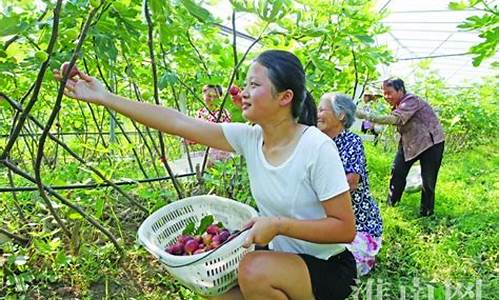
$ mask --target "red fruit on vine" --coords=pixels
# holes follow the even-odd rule
[[[75,76],[80,74],[80,72],[75,64],[71,69],[68,76],[69,79],[74,78]],[[67,62],[65,62],[61,65],[60,70],[60,75],[63,76],[68,72],[69,64],[71,63]]]
[[[232,85],[229,90],[229,94],[230,92],[231,96],[235,96],[239,94],[241,90],[240,89],[238,86],[234,85]]]
[[[235,95],[237,96],[232,96],[232,100],[234,104],[238,107],[241,107],[242,105],[242,97],[239,95]]]
[[[234,85],[229,89],[229,92],[232,98],[233,103],[238,107],[241,107],[242,103],[241,90],[240,88]]]

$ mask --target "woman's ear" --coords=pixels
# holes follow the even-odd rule
[[[278,93],[278,99],[281,106],[286,106],[292,102],[294,95],[293,91],[289,89],[285,90],[285,91]]]

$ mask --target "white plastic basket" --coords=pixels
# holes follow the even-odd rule
[[[203,195],[182,199],[167,205],[150,215],[141,225],[138,231],[138,240],[146,249],[163,263],[170,274],[196,293],[206,296],[217,296],[226,292],[237,284],[237,275],[239,262],[246,253],[254,250],[253,246],[245,249],[242,245],[248,231],[242,233],[218,248],[209,252],[188,256],[177,256],[169,254],[164,250],[167,246],[175,243],[177,238],[182,232],[186,225],[193,221],[197,225],[204,216],[212,215],[216,222],[222,222],[226,228],[231,230],[240,229],[252,218],[257,216],[257,212],[251,207],[245,204],[229,199],[211,195]]]

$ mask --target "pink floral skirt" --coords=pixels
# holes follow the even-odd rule
[[[221,161],[226,160],[232,157],[232,153],[217,149],[211,148],[209,151],[209,159],[213,162],[217,161]]]
[[[375,257],[380,250],[382,242],[382,237],[375,237],[365,232],[357,232],[356,236],[352,243],[347,245],[347,247],[352,253],[356,261],[358,276],[362,276],[368,274],[375,265]]]

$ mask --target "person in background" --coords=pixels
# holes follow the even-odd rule
[[[206,106],[199,109],[196,115],[197,118],[205,120],[216,123],[227,123],[231,122],[231,116],[229,111],[223,108],[224,109],[219,110],[220,104],[218,101],[223,93],[222,87],[219,85],[207,84],[202,88],[203,98]],[[209,153],[209,157],[208,164],[209,166],[213,165],[216,161],[220,161],[225,160],[231,157],[231,153],[217,149],[210,148]],[[188,144],[192,145],[197,144],[192,141],[188,141]]]
[[[356,106],[348,95],[330,93],[326,93],[321,98],[318,114],[318,128],[324,133],[333,139],[338,149],[343,165],[350,188],[351,198],[355,214],[357,234],[354,240],[349,247],[355,258],[357,264],[358,276],[366,275],[375,266],[375,257],[381,248],[383,227],[379,209],[371,194],[369,183],[364,150],[361,138],[357,135],[349,130],[355,119]]]
[[[217,102],[222,95],[223,91],[221,85],[216,85],[208,84],[203,87],[202,91],[204,100],[206,106],[199,109],[197,113],[197,118],[204,119],[211,122],[217,122],[221,123],[226,122],[231,122],[231,116],[229,112],[225,109],[219,110],[219,105]],[[221,115],[218,121],[219,115]]]
[[[392,113],[388,115],[379,115],[358,110],[356,114],[359,118],[365,119],[371,122],[381,124],[388,124],[396,126],[401,136],[398,149],[392,168],[387,205],[394,206],[400,202],[406,183],[406,178],[411,167],[416,161],[420,161],[422,184],[420,216],[429,216],[434,213],[435,197],[435,189],[439,170],[441,165],[444,149],[444,133],[440,121],[431,106],[419,97],[406,91],[403,80],[397,78],[384,81],[382,86],[385,100],[392,106]]]
[[[337,149],[333,141],[316,128],[317,110],[312,96],[307,92],[304,68],[298,58],[290,52],[279,50],[269,50],[260,54],[252,63],[247,74],[245,87],[242,92],[242,115],[255,126],[239,123],[215,123],[187,116],[175,110],[143,102],[133,101],[108,92],[98,80],[83,73],[79,79],[74,78],[67,81],[64,94],[72,98],[108,107],[147,126],[215,148],[240,154],[245,158],[250,182],[251,191],[259,209],[260,217],[250,220],[251,227],[245,239],[244,248],[253,245],[269,245],[270,250],[253,251],[244,256],[238,267],[238,286],[216,299],[229,300],[292,299],[311,300],[318,299],[339,300],[347,298],[356,284],[356,265],[354,257],[345,245],[355,238],[355,221],[347,181]],[[60,73],[55,70],[55,77],[61,81]]]
[[[370,113],[378,110],[373,106],[376,106],[378,99],[382,95],[377,95],[367,90],[363,95],[363,101],[360,110],[361,110],[367,113]],[[376,128],[374,123],[366,120],[363,120],[361,124],[361,132],[365,134],[370,134],[374,136],[374,144],[376,145],[378,143],[379,129],[381,128]]]
[[[365,120],[363,120],[361,125],[361,129],[362,133],[371,133],[375,135],[376,133],[374,129],[374,124],[369,121]],[[367,94],[365,93],[363,96],[363,103],[365,104],[363,107],[363,111],[367,113],[371,113],[371,109],[368,103],[374,100],[373,95]]]

